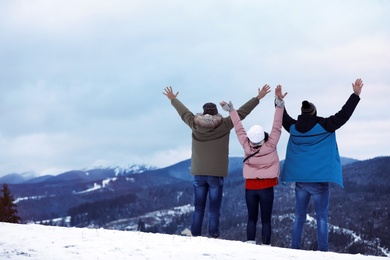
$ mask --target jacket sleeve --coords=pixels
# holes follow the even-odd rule
[[[283,122],[282,120],[283,127],[288,133],[290,130],[291,125],[293,125],[296,121],[295,119],[291,118],[285,108],[284,106],[283,117]]]
[[[273,146],[271,147],[276,147],[281,135],[282,121],[284,111],[284,107],[275,107],[275,111],[273,124],[272,128],[268,141],[267,140],[268,145]]]
[[[241,120],[245,119],[246,116],[251,113],[251,112],[259,103],[259,101],[256,97],[252,98],[238,109],[237,112]]]
[[[326,131],[330,132],[334,132],[347,122],[352,115],[356,107],[360,100],[359,96],[355,94],[351,94],[351,95],[340,111],[336,113],[336,114],[324,119],[323,122],[320,122],[320,125],[323,126]]]
[[[193,127],[194,121],[194,115],[181,101],[176,98],[175,98],[171,100],[171,103],[174,108],[175,108],[181,118],[189,127]]]
[[[233,123],[236,134],[240,144],[244,147],[245,142],[246,144],[246,139],[247,135],[237,111],[236,110],[232,110],[230,113],[230,116]]]

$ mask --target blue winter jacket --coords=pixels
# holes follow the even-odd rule
[[[339,112],[332,116],[325,118],[314,115],[300,115],[297,120],[291,118],[285,109],[283,119],[283,126],[290,134],[284,164],[281,175],[281,182],[334,182],[343,187],[342,168],[337,144],[335,131],[348,121],[357,105],[360,100],[358,95],[352,94]]]

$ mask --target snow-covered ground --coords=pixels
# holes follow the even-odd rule
[[[0,259],[37,259],[41,260],[52,259],[110,259],[183,259],[187,260],[216,259],[241,259],[289,259],[344,260],[355,259],[359,260],[382,259],[384,257],[343,254],[329,252],[307,251],[249,244],[237,241],[232,241],[202,237],[189,237],[174,235],[155,234],[132,231],[123,231],[100,229],[53,227],[33,224],[23,225],[19,224],[0,223]]]

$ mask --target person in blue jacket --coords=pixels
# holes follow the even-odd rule
[[[306,100],[302,102],[301,113],[296,120],[290,117],[285,108],[283,118],[283,126],[290,135],[288,141],[285,159],[281,175],[281,182],[295,182],[296,209],[292,232],[292,248],[297,249],[301,249],[303,228],[306,219],[308,204],[311,198],[313,199],[316,216],[317,226],[317,238],[318,250],[323,251],[328,251],[328,219],[329,197],[329,182],[333,182],[338,184],[343,188],[342,172],[342,168],[337,144],[335,131],[347,122],[352,115],[359,101],[363,83],[361,79],[358,79],[352,84],[353,92],[341,110],[335,114],[326,118],[317,116],[317,111],[314,104]]]

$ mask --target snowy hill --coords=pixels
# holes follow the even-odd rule
[[[267,259],[277,259],[282,260],[286,259],[347,260],[360,260],[383,259],[383,257],[333,253],[329,252],[307,251],[249,244],[243,242],[201,237],[187,237],[175,235],[157,234],[129,231],[123,231],[100,229],[76,228],[52,227],[30,224],[23,225],[19,224],[0,223],[1,234],[0,239],[0,259],[11,259],[15,260],[26,259],[37,259],[41,260],[52,259],[148,259],[233,259],[258,259],[265,255]]]

